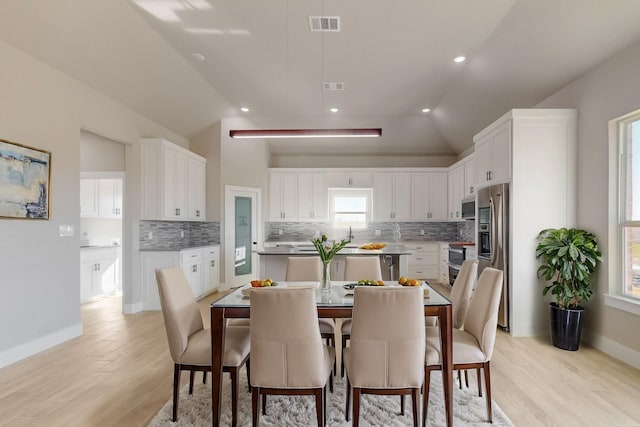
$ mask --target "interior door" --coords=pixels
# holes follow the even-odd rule
[[[244,187],[225,186],[225,239],[223,251],[224,257],[224,281],[219,288],[226,289],[241,285],[258,276],[259,268],[257,255],[254,251],[261,236],[261,189]]]

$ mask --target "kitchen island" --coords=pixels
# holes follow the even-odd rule
[[[379,256],[383,280],[397,280],[399,276],[407,275],[408,267],[408,257],[412,252],[402,244],[388,244],[385,248],[377,250],[368,250],[360,249],[355,245],[342,248],[331,262],[331,280],[341,281],[344,277],[344,260],[346,256]],[[283,281],[285,276],[288,257],[313,256],[318,256],[315,248],[311,245],[282,245],[274,247],[268,247],[254,251],[260,256],[260,278],[270,278],[276,281]]]

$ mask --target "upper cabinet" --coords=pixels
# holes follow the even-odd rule
[[[475,196],[476,176],[475,156],[471,155],[466,158],[467,160],[464,164],[464,198],[473,197]]]
[[[369,172],[327,172],[327,187],[348,188],[371,188],[373,185],[373,174]]]
[[[478,134],[474,137],[475,151],[476,186],[479,188],[499,183],[508,182],[511,177],[511,120],[499,120]]]
[[[447,173],[443,172],[434,172],[432,173],[420,173],[412,174],[412,220],[417,221],[445,221],[447,218]]]
[[[464,164],[458,164],[448,172],[448,204],[449,212],[448,219],[453,221],[462,220],[462,211],[461,213],[462,199],[464,198],[465,188],[465,171]]]
[[[326,221],[328,217],[328,189],[326,179],[326,173],[322,172],[302,172],[298,174],[298,188],[297,207],[298,219],[304,221]]]
[[[122,179],[106,179],[82,178],[80,181],[80,201],[81,209],[80,216],[86,218],[105,218],[118,219],[122,218],[122,202],[123,198],[122,189]]]
[[[269,172],[269,220],[274,221],[293,221],[297,220],[298,192],[298,172]]]
[[[411,220],[411,174],[407,173],[400,174],[384,173],[380,173],[373,176],[373,221],[407,221]]]
[[[206,199],[206,159],[168,141],[158,138],[144,138],[142,142],[143,176],[142,207],[142,219],[155,220],[206,221],[205,207]]]

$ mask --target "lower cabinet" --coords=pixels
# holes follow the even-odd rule
[[[413,244],[409,245],[405,244],[405,248],[413,253],[408,258],[408,269],[407,276],[410,278],[435,281],[439,280],[439,252],[440,248],[438,243],[421,243],[419,244]]]
[[[93,298],[114,292],[118,289],[118,285],[120,276],[119,247],[97,247],[95,248],[85,248],[81,249],[80,258],[80,296],[81,302],[86,302]]]
[[[141,255],[143,290],[143,310],[160,310],[160,304],[155,273],[156,269],[175,267],[180,267],[183,271],[193,293],[196,298],[201,298],[219,287],[219,245],[186,249],[179,251],[142,251]]]
[[[449,244],[445,242],[439,243],[440,253],[440,273],[439,282],[445,284],[449,285],[449,268],[448,264]]]

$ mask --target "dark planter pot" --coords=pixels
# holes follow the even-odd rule
[[[552,341],[553,345],[564,350],[574,351],[578,350],[581,338],[582,324],[582,315],[585,308],[581,307],[574,309],[559,308],[556,303],[550,303],[550,325]]]

